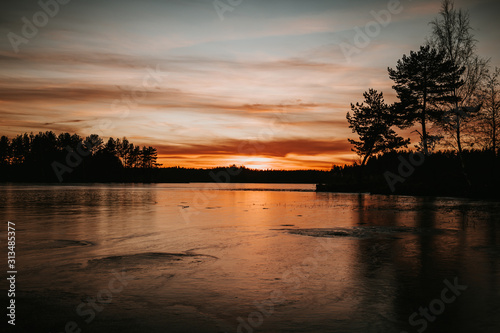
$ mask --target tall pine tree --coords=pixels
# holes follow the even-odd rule
[[[434,49],[429,46],[422,46],[418,52],[411,51],[409,56],[405,55],[397,63],[396,69],[388,68],[389,76],[395,83],[394,87],[401,102],[397,104],[397,109],[405,126],[410,126],[417,122],[421,123],[421,132],[419,132],[424,153],[428,154],[429,136],[427,126],[428,122],[439,123],[443,117],[443,111],[439,106],[445,103],[453,103],[457,98],[452,92],[464,83],[459,78],[465,69],[459,68],[450,61],[445,59],[443,54]]]

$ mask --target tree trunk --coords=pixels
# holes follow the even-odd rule
[[[421,119],[422,127],[422,137],[424,153],[427,157],[428,153],[428,148],[427,143],[428,137],[427,139],[426,124],[426,113],[427,95],[425,91],[424,93],[423,100],[422,115]]]
[[[496,138],[497,132],[496,125],[497,127],[496,121],[496,117],[497,109],[495,104],[495,100],[494,96],[495,96],[494,92],[492,92],[492,140],[493,160],[493,173],[498,181],[499,176],[497,170],[497,155]]]
[[[361,166],[364,166],[365,165],[369,155],[367,154],[366,154],[362,162]]]
[[[460,116],[458,112],[458,108],[457,106],[456,121],[456,137],[458,154],[461,156],[462,156],[461,136],[460,127]]]
[[[497,112],[495,97],[494,99],[495,93],[494,89],[492,89],[492,94],[491,92],[492,98],[491,97],[492,115],[492,148],[495,156],[496,158],[496,110]]]
[[[369,150],[364,157],[362,162],[361,166],[364,166],[366,163],[369,157],[370,157],[373,150],[374,143],[370,148]]]
[[[455,101],[456,126],[456,134],[457,148],[457,152],[459,159],[462,173],[468,187],[471,187],[471,183],[467,173],[466,170],[462,152],[461,137],[460,124],[461,126],[460,115],[460,111],[458,103],[458,101]],[[454,95],[456,98],[456,88],[454,91]]]

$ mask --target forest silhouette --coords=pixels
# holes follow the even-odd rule
[[[498,197],[499,177],[499,111],[500,101],[498,92],[500,68],[489,68],[489,60],[476,55],[477,40],[473,36],[468,12],[456,9],[451,0],[444,0],[438,17],[431,22],[432,33],[423,46],[398,60],[395,67],[387,69],[398,100],[392,104],[385,103],[383,92],[370,88],[363,95],[365,101],[351,104],[351,110],[346,116],[349,127],[359,138],[348,138],[360,160],[350,165],[334,165],[330,171],[308,170],[297,171],[275,170],[252,170],[242,166],[220,167],[209,169],[193,169],[178,167],[163,168],[157,163],[158,149],[148,146],[136,146],[125,138],[119,139],[109,138],[106,142],[95,133],[83,138],[76,134],[45,132],[17,135],[11,139],[5,136],[0,137],[0,181],[5,182],[223,182],[286,183],[318,183],[317,191],[388,193],[403,194]],[[412,130],[421,139],[413,149],[409,149],[412,140],[401,135]]]
[[[391,193],[454,195],[471,195],[498,196],[498,143],[500,118],[498,112],[500,104],[498,92],[500,69],[489,69],[489,59],[482,58],[476,54],[477,41],[473,35],[468,12],[455,9],[452,0],[444,0],[438,18],[431,22],[432,34],[418,51],[412,51],[398,60],[395,68],[388,68],[389,77],[393,82],[398,101],[391,105],[385,104],[383,93],[371,88],[364,95],[364,102],[351,105],[351,113],[347,113],[346,117],[352,132],[358,134],[358,140],[348,139],[361,160],[359,165],[335,169],[335,178],[330,185],[318,186],[322,190],[339,191],[343,189],[384,193],[387,186]],[[415,152],[401,149],[409,148],[410,140],[401,137],[397,130],[413,129],[417,123],[419,128],[413,131],[421,138]]]
[[[106,143],[96,133],[84,138],[76,134],[64,133],[57,135],[53,131],[16,135],[12,140],[5,136],[0,137],[0,182],[40,182],[44,183],[61,182],[65,183],[86,182],[162,182],[175,183],[198,182],[232,182],[277,183],[316,183],[328,181],[330,172],[317,170],[298,170],[294,171],[274,170],[252,170],[242,166],[221,167],[205,169],[201,169],[177,167],[160,167],[157,161],[157,149],[153,147],[137,146],[130,142],[126,138],[120,139],[109,138]]]

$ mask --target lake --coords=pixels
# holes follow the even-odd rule
[[[467,199],[325,193],[316,193],[313,185],[274,184],[91,184],[87,185],[0,185],[0,218],[4,225],[0,233],[6,259],[7,220],[14,222],[16,230],[16,332],[372,332],[500,332],[500,203]],[[8,288],[4,281],[0,291],[5,296]]]

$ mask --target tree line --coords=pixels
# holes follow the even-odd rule
[[[10,139],[6,136],[0,136],[0,166],[39,165],[44,165],[51,164],[55,162],[61,163],[65,163],[65,159],[69,153],[80,151],[81,155],[85,157],[87,163],[100,164],[104,167],[112,165],[114,167],[137,168],[154,168],[158,167],[157,158],[157,149],[150,146],[145,146],[141,147],[130,142],[125,138],[121,139],[119,138],[115,139],[111,137],[105,142],[99,135],[92,134],[84,138],[77,134],[63,133],[57,135],[51,131],[35,133],[26,133],[18,135]]]
[[[500,100],[498,96],[500,68],[489,69],[489,60],[482,58],[475,53],[477,41],[473,35],[468,12],[456,9],[452,0],[444,0],[438,18],[431,22],[432,34],[418,51],[412,51],[398,60],[395,68],[388,68],[389,77],[393,82],[398,101],[391,105],[385,104],[383,93],[371,88],[363,94],[364,102],[351,105],[351,113],[347,113],[346,117],[352,132],[358,134],[358,140],[348,139],[353,146],[352,150],[360,156],[362,167],[371,157],[409,147],[410,140],[400,136],[394,129],[407,129],[419,124],[415,132],[421,137],[416,149],[427,155],[438,147],[454,148],[465,176],[464,149],[476,149],[492,151],[494,156],[499,152],[498,142],[500,134],[498,127],[500,122],[499,108]]]

